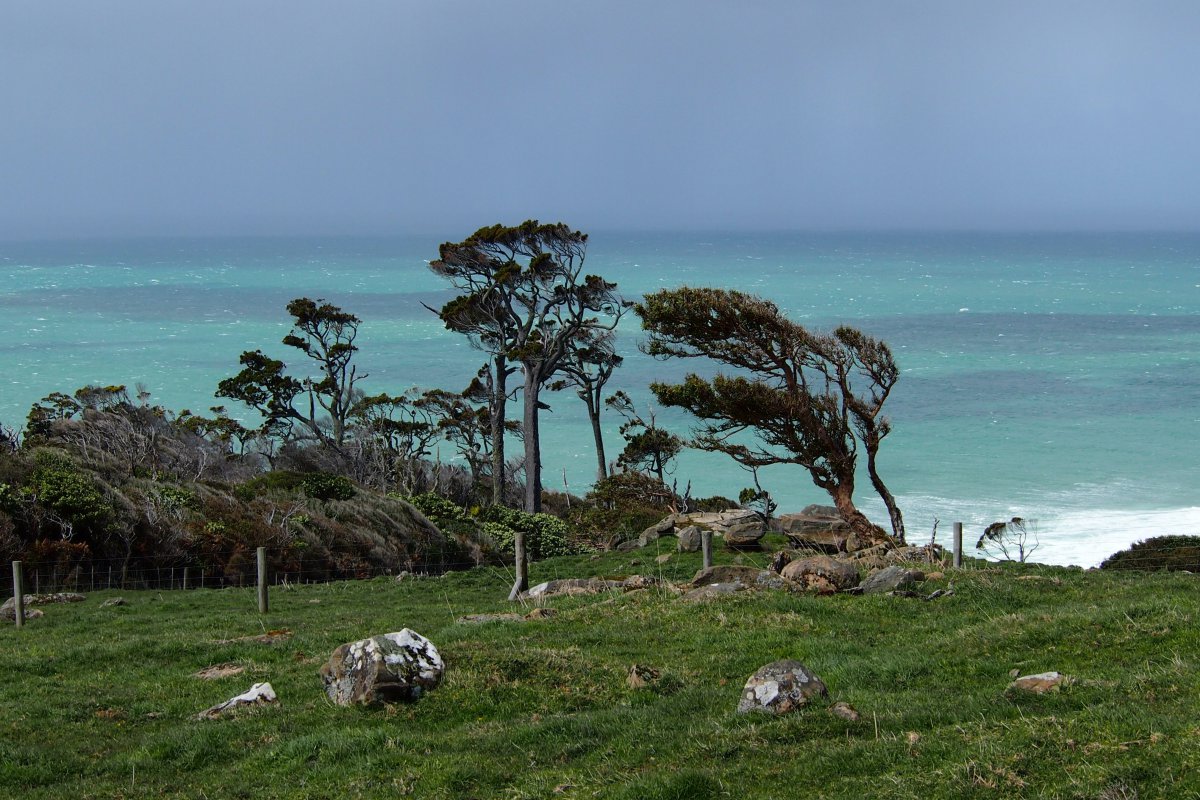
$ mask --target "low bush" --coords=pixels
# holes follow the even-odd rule
[[[1200,536],[1188,536],[1177,535],[1154,537],[1136,543],[1129,548],[1114,554],[1100,564],[1101,569],[1117,569],[1154,571],[1159,570],[1200,572]]]

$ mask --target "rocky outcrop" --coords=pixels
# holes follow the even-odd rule
[[[436,648],[428,639],[406,628],[398,632],[381,635],[339,646],[320,670],[327,694],[336,704],[346,706],[356,704],[376,705],[406,701],[414,701],[440,684],[444,671],[444,663]]]
[[[828,506],[810,505],[798,513],[780,515],[773,523],[773,528],[786,535],[793,545],[798,548],[815,550],[829,554],[844,552],[855,549],[852,529],[841,517],[835,508]]]
[[[824,555],[794,560],[784,566],[781,573],[782,577],[794,581],[806,590],[824,594],[829,594],[854,588],[859,582],[859,572],[852,564]]]
[[[727,546],[734,549],[756,549],[767,528],[755,512],[744,509],[731,509],[720,512],[696,512],[673,514],[643,531],[638,541],[642,547],[665,535],[675,535],[680,538],[679,549],[683,550],[682,535],[691,528],[695,528],[695,533],[688,532],[689,542],[695,541],[695,549],[700,549],[699,536],[701,532],[707,530],[722,538]]]
[[[802,663],[796,660],[786,659],[768,664],[756,671],[746,683],[737,709],[738,713],[747,713],[757,711],[778,715],[798,710],[810,704],[814,698],[825,698],[829,694],[822,681]]]
[[[714,584],[735,583],[748,588],[773,589],[798,589],[795,584],[777,573],[752,567],[733,565],[716,565],[697,572],[690,583],[692,587],[702,587]]]
[[[861,583],[861,590],[863,594],[874,594],[892,592],[902,590],[924,580],[924,574],[919,570],[909,569],[896,565],[892,565],[871,574]]]
[[[739,582],[725,582],[705,585],[691,590],[683,596],[683,600],[691,602],[711,600],[731,596],[739,592],[747,591],[749,587]]]
[[[235,713],[242,710],[274,704],[279,701],[270,683],[256,683],[246,692],[209,708],[199,714],[198,719],[218,719]]]

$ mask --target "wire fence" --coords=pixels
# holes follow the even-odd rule
[[[28,594],[114,590],[188,590],[254,586],[259,582],[254,551],[229,553],[206,564],[184,559],[167,563],[151,564],[119,558],[88,559],[74,564],[61,561],[21,561],[23,591]],[[412,565],[408,569],[382,565],[364,560],[361,551],[333,551],[332,558],[311,564],[281,561],[278,552],[269,551],[265,581],[271,586],[322,583],[346,580],[363,580],[404,574],[439,575],[449,571],[469,569],[479,565],[474,561],[441,561],[434,565]],[[14,574],[8,567],[0,571],[0,599],[14,594]]]

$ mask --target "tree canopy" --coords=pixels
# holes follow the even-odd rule
[[[840,514],[862,539],[872,542],[887,539],[883,530],[869,521],[852,503],[859,446],[865,449],[871,481],[888,508],[895,538],[904,540],[903,515],[876,470],[876,452],[892,427],[881,411],[900,373],[887,345],[853,328],[841,327],[830,334],[815,333],[787,319],[771,301],[737,291],[686,287],[652,293],[634,308],[650,335],[643,349],[654,358],[707,358],[743,372],[738,375],[718,374],[709,380],[689,373],[680,384],[657,382],[650,387],[662,404],[687,409],[701,421],[693,442],[700,448],[725,453],[747,468],[789,463],[805,467],[815,485],[829,493]]]

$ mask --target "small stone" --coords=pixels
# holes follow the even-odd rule
[[[122,597],[115,597],[104,601],[100,605],[101,608],[120,606],[126,605],[126,600]]]
[[[1037,694],[1043,694],[1057,691],[1070,680],[1067,677],[1057,672],[1048,672],[1032,675],[1023,676],[1015,679],[1008,688],[1013,690],[1025,691]]]
[[[525,617],[526,620],[541,620],[553,618],[558,614],[557,610],[550,608],[533,608]]]
[[[656,557],[654,561],[658,564],[664,564],[671,560],[673,554],[669,553],[663,553]]]
[[[829,694],[822,681],[802,663],[796,660],[784,659],[764,666],[754,673],[746,683],[737,709],[738,713],[748,713],[752,711],[761,711],[777,715],[792,712],[804,707],[815,697],[825,697]]]
[[[198,719],[217,719],[244,709],[277,703],[278,699],[270,683],[256,683],[246,692],[214,706],[198,714]]]
[[[850,722],[857,722],[860,718],[860,714],[853,706],[844,701],[838,701],[829,708],[830,713],[843,719]]]
[[[1009,671],[1009,675],[1010,679],[1016,679],[1020,674],[1020,670],[1015,668]]]
[[[627,685],[632,689],[638,689],[645,688],[658,681],[661,675],[660,671],[646,665],[633,664],[627,678]]]
[[[940,571],[934,571],[926,575],[926,580],[940,580],[945,577],[944,573]]]

